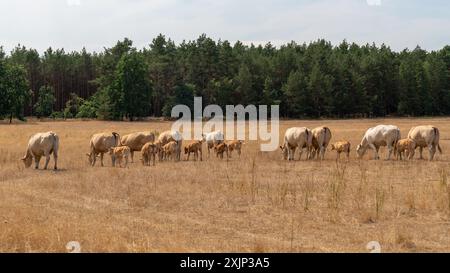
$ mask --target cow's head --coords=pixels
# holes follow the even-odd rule
[[[282,155],[282,158],[285,160],[289,159],[288,158],[288,148],[285,144],[284,146],[280,146],[281,151]]]
[[[335,144],[331,144],[331,151],[335,150],[336,149],[334,145]]]
[[[25,157],[21,158],[21,160],[24,164],[26,168],[29,168],[31,166],[32,162],[32,157],[30,156],[23,156]]]
[[[184,153],[187,154],[189,150],[188,147],[184,147]]]
[[[357,155],[359,159],[363,157],[365,153],[366,149],[360,144],[358,145],[357,145],[356,149]]]

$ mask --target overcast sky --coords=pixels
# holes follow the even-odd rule
[[[178,42],[195,39],[203,32],[215,39],[260,43],[271,41],[276,46],[293,40],[299,43],[308,42],[322,37],[336,44],[344,39],[362,44],[374,42],[378,44],[385,43],[395,50],[401,50],[407,47],[412,49],[417,45],[429,50],[439,49],[450,43],[450,0],[281,0],[277,1],[259,0],[0,0],[0,43],[8,53],[18,43],[29,47],[36,48],[41,52],[50,46],[69,50],[79,50],[84,46],[90,51],[101,51],[105,46],[109,47],[125,37],[132,39],[138,48],[148,45],[160,32]]]

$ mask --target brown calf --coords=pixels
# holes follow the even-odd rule
[[[200,161],[202,161],[202,146],[203,140],[199,140],[201,141],[196,141],[185,146],[184,149],[185,154],[187,154],[187,159],[185,160],[189,161],[190,154],[193,153],[194,155],[194,159],[195,161],[198,160],[199,155],[200,157]]]
[[[109,153],[111,157],[113,167],[115,167],[116,160],[118,162],[120,167],[122,167],[122,161],[124,157],[125,159],[125,166],[123,167],[127,167],[128,161],[131,151],[129,147],[127,146],[121,146],[117,147],[112,147],[109,149]]]
[[[340,159],[340,155],[342,152],[346,153],[347,159],[348,160],[349,160],[351,145],[349,141],[340,141],[333,144],[331,144],[331,151],[335,150],[337,153],[336,161]]]
[[[240,158],[241,154],[242,145],[245,143],[241,140],[234,140],[232,141],[227,141],[226,144],[228,145],[229,155],[230,159],[232,157],[232,153],[235,149],[236,150]]]
[[[155,162],[156,154],[158,154],[160,149],[159,149],[157,145],[152,142],[149,142],[144,145],[141,150],[142,159],[141,160],[144,166],[150,166],[150,161],[154,162],[153,163],[153,166],[155,166]]]
[[[228,145],[225,143],[221,143],[217,145],[214,148],[215,154],[216,152],[216,157],[221,157],[219,158],[223,159],[223,155],[225,152],[228,160],[229,156],[229,152]]]
[[[162,156],[163,160],[177,160],[178,156],[178,143],[175,141],[170,141],[170,142],[166,144],[162,147],[163,153],[162,151]]]
[[[409,159],[409,160],[413,159],[415,153],[416,143],[413,139],[406,138],[408,139],[403,139],[399,140],[395,146],[395,147],[394,151],[397,158],[398,159],[403,160],[403,156]]]

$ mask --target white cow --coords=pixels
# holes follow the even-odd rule
[[[397,126],[389,125],[378,125],[378,126],[371,128],[367,130],[361,142],[356,149],[358,158],[362,158],[368,148],[372,149],[375,155],[373,159],[379,159],[379,154],[378,154],[380,146],[387,146],[389,152],[387,158],[389,161],[394,150],[396,144],[401,137],[400,130]]]
[[[214,132],[207,133],[203,135],[203,139],[205,140],[208,152],[208,158],[210,155],[210,150],[215,146],[224,142],[224,134],[220,131],[212,131]]]
[[[312,131],[305,127],[294,127],[286,130],[284,138],[284,142],[282,146],[280,146],[281,152],[282,150],[282,155],[284,160],[294,160],[294,157],[296,149],[299,148],[300,156],[300,161],[303,153],[303,148],[307,148],[307,159],[309,158],[309,154],[311,150],[312,142]]]
[[[33,157],[35,161],[35,168],[38,169],[40,160],[42,156],[45,156],[46,158],[44,169],[48,169],[47,168],[50,158],[50,156],[53,152],[54,162],[54,169],[57,170],[57,163],[59,144],[59,138],[56,133],[52,132],[48,132],[44,133],[37,133],[32,136],[29,140],[25,156],[21,159],[24,163],[27,168],[31,166]]]
[[[408,134],[408,138],[414,140],[416,143],[416,147],[419,147],[420,155],[420,159],[424,159],[422,153],[424,147],[428,147],[429,151],[429,161],[433,160],[435,153],[437,148],[440,154],[442,154],[442,150],[439,144],[440,134],[439,129],[433,126],[429,125],[427,126],[419,126],[411,128]]]

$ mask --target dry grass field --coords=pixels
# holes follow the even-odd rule
[[[159,121],[134,123],[89,121],[44,122],[31,121],[21,124],[0,124],[0,252],[66,252],[66,242],[79,240],[82,252],[368,252],[365,245],[370,241],[379,241],[383,252],[450,252],[450,118],[428,119],[319,120],[299,121],[281,121],[280,136],[289,127],[327,125],[333,132],[333,141],[348,139],[352,144],[351,161],[336,163],[334,153],[327,151],[326,161],[282,161],[280,151],[262,153],[257,141],[246,143],[241,159],[235,155],[228,161],[206,156],[204,148],[204,162],[157,162],[157,166],[145,167],[139,162],[140,154],[134,155],[137,162],[126,168],[112,168],[109,155],[105,157],[106,167],[89,167],[86,155],[91,133],[116,131],[122,134],[144,130],[162,131],[170,128],[171,123]],[[409,161],[370,160],[371,151],[361,160],[357,160],[355,150],[366,129],[377,124],[393,124],[399,126],[404,138],[412,125],[432,124],[440,128],[443,155],[438,154],[435,162],[417,160]],[[24,154],[29,138],[34,132],[54,131],[60,136],[59,171],[26,169],[19,160]],[[382,148],[382,159],[386,151]],[[53,158],[49,166],[53,168]]]

